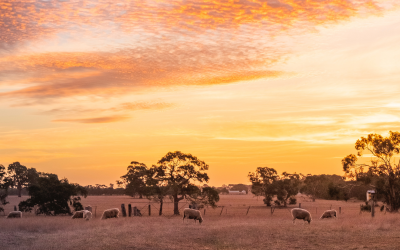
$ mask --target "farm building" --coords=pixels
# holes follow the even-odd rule
[[[245,190],[239,191],[231,191],[230,189],[229,194],[230,195],[246,195],[246,191]]]

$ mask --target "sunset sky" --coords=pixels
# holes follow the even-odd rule
[[[0,0],[0,164],[7,165],[16,161],[40,171],[55,173],[81,185],[114,183],[123,174],[131,161],[139,161],[151,166],[168,152],[177,150],[194,155],[209,164],[210,184],[248,183],[247,173],[259,167],[273,167],[280,173],[284,171],[308,174],[342,174],[341,158],[356,152],[353,145],[357,139],[370,133],[387,134],[389,130],[400,131],[400,2],[396,0],[158,0]]]

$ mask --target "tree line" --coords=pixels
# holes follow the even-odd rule
[[[152,200],[160,203],[160,214],[162,214],[163,203],[168,200],[174,202],[174,214],[179,214],[179,201],[186,200],[196,206],[210,206],[215,207],[219,199],[219,193],[228,191],[226,187],[218,189],[208,186],[209,177],[206,172],[209,167],[205,162],[190,154],[175,151],[168,153],[155,164],[149,167],[142,163],[133,160],[127,168],[127,173],[117,181],[118,189],[112,184],[108,187],[104,185],[87,186],[83,187],[77,184],[69,183],[67,179],[58,179],[57,175],[53,174],[38,172],[33,168],[28,168],[17,162],[10,164],[7,169],[0,164],[0,211],[4,211],[3,207],[7,204],[7,197],[9,190],[15,191],[20,198],[22,190],[26,188],[30,197],[19,204],[21,211],[31,211],[34,206],[38,207],[39,213],[54,214],[71,213],[70,205],[75,209],[81,209],[81,196],[85,197],[90,193],[95,195],[106,194],[126,194]],[[370,134],[366,137],[361,137],[355,144],[357,155],[351,154],[342,159],[343,176],[333,175],[306,175],[283,172],[280,176],[275,169],[267,167],[258,167],[255,172],[249,172],[248,177],[252,185],[251,192],[257,196],[263,196],[265,205],[286,206],[290,204],[296,204],[296,195],[300,192],[309,196],[313,201],[317,198],[326,199],[338,199],[347,200],[354,197],[364,201],[366,190],[373,189],[378,193],[378,198],[388,205],[392,211],[397,211],[400,207],[400,162],[395,162],[395,156],[400,153],[400,133],[390,131],[387,137],[376,134]],[[362,157],[365,152],[373,156],[368,160]],[[245,185],[236,187],[241,190]]]

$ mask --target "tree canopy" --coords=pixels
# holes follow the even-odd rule
[[[174,214],[179,214],[179,202],[184,199],[206,205],[214,206],[219,199],[218,193],[215,189],[208,187],[200,188],[201,184],[207,183],[209,178],[206,172],[209,167],[205,162],[190,154],[186,154],[179,151],[169,152],[149,169],[145,164],[137,162],[132,162],[132,166],[128,167],[128,173],[121,178],[126,185],[127,190],[139,190],[146,197],[160,202],[160,215],[165,197],[171,198],[174,203]]]
[[[390,206],[392,211],[397,211],[400,207],[400,162],[396,164],[394,157],[400,153],[400,133],[390,131],[388,138],[378,134],[370,134],[366,137],[361,137],[355,144],[355,148],[358,152],[357,155],[351,154],[342,159],[343,170],[347,179],[360,181],[369,184],[375,188],[379,194],[383,195],[385,202]],[[358,162],[365,152],[372,155],[372,158],[369,162],[365,161]]]
[[[58,179],[57,175],[53,174],[47,174],[41,173],[34,183],[28,186],[28,190],[30,197],[26,200],[19,203],[20,211],[31,211],[34,206],[38,206],[37,214],[53,215],[66,214],[71,214],[70,206],[72,206],[75,211],[84,209],[80,202],[81,198],[79,195],[86,197],[87,191],[81,186],[77,184],[70,184],[67,179]]]

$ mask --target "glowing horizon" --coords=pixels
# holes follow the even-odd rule
[[[132,160],[151,166],[169,151],[189,152],[209,164],[210,185],[218,186],[231,183],[248,183],[247,174],[262,166],[274,167],[280,174],[284,171],[308,174],[343,174],[340,159],[355,151],[354,144],[357,139],[370,133],[386,133],[400,130],[400,102],[397,97],[400,90],[400,66],[397,62],[400,55],[400,10],[397,1],[353,0],[344,1],[248,0],[167,1],[53,0],[8,0],[0,2],[0,113],[3,119],[0,125],[0,164],[7,165],[16,161],[40,171],[55,173],[81,185],[115,183]]]

